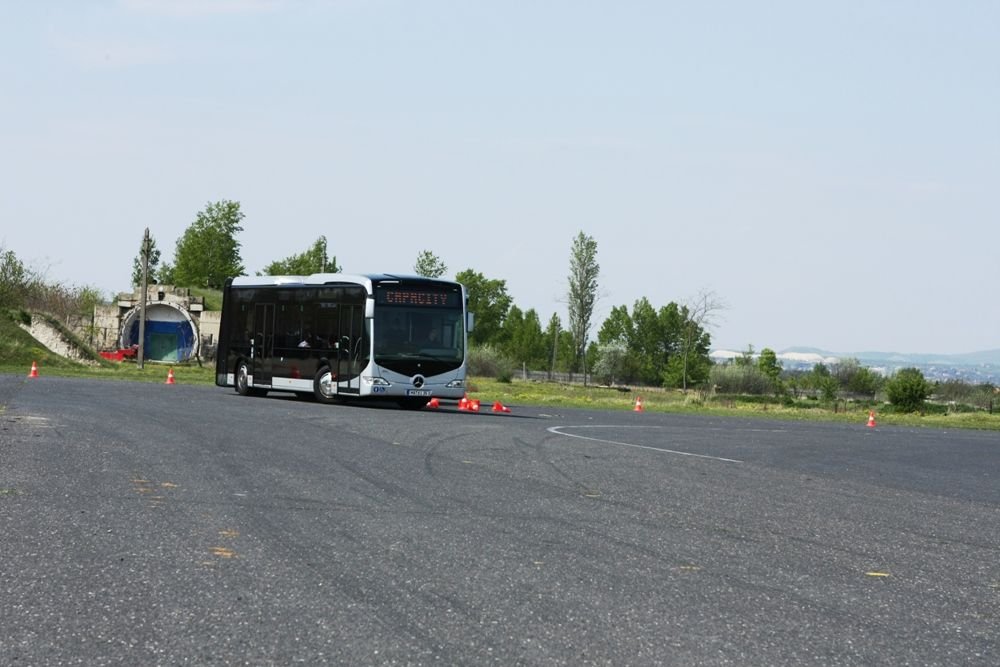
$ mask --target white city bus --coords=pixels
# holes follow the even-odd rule
[[[364,397],[391,399],[408,408],[422,408],[431,398],[460,399],[466,391],[466,348],[472,318],[466,311],[467,295],[460,283],[414,276],[322,274],[303,276],[238,277],[227,281],[224,289],[216,365],[216,385],[233,386],[240,395],[262,395],[269,391],[311,393],[321,402]]]

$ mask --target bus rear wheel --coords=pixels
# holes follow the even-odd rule
[[[314,379],[313,387],[316,400],[322,403],[329,404],[337,402],[337,395],[334,384],[334,379],[331,369],[327,366],[322,366],[317,373]]]

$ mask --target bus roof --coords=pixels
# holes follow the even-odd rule
[[[333,273],[316,273],[307,276],[295,275],[269,276],[242,276],[231,279],[231,285],[235,287],[289,286],[317,286],[331,284],[353,284],[364,286],[370,294],[374,284],[385,282],[405,282],[410,284],[433,283],[457,284],[453,281],[429,278],[415,275],[393,274],[355,274]]]

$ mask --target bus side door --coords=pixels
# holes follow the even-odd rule
[[[338,391],[347,394],[360,394],[360,374],[362,367],[360,360],[364,353],[362,348],[364,343],[363,338],[364,316],[363,307],[355,304],[342,304],[340,310],[340,346],[337,357],[337,365]]]
[[[267,385],[272,384],[272,365],[274,338],[274,315],[275,309],[274,304],[256,304],[254,318],[253,356],[251,372],[254,379],[254,384]]]

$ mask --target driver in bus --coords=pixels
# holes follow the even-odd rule
[[[394,318],[390,327],[387,333],[387,339],[392,343],[400,343],[405,342],[406,333],[398,317]]]

